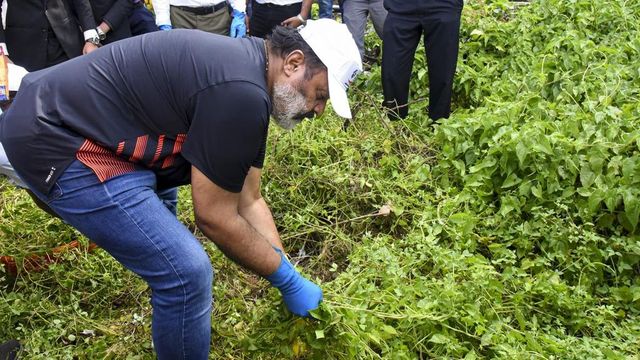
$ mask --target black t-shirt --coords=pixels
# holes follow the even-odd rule
[[[262,167],[264,157],[271,104],[266,87],[264,41],[256,38],[235,39],[193,30],[173,30],[168,32],[157,32],[120,41],[54,67],[29,74],[24,78],[15,101],[0,123],[0,139],[12,164],[24,181],[41,192],[47,193],[64,170],[74,159],[78,159],[93,170],[101,181],[141,168],[151,169],[156,173],[159,189],[189,183],[191,165],[195,166],[217,185],[229,191],[240,192],[250,166]]]

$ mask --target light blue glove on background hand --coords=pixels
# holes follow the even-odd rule
[[[166,31],[166,30],[170,30],[172,29],[172,25],[162,25],[158,26],[159,30]]]
[[[281,257],[281,262],[277,270],[266,278],[273,286],[279,289],[281,293],[286,306],[293,313],[299,316],[308,317],[309,311],[317,308],[322,300],[322,290],[317,285],[300,275],[286,258],[280,249],[274,247]]]
[[[234,9],[232,13],[233,18],[230,27],[230,37],[237,38],[246,36],[247,28],[246,30],[246,25],[245,21],[246,15],[245,13]]]

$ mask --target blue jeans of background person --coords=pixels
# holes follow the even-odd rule
[[[327,18],[332,19],[333,17],[332,11],[333,5],[333,1],[331,0],[317,0],[319,7],[319,18]]]
[[[153,308],[152,329],[154,345],[159,359],[207,359],[210,345],[213,270],[210,261],[201,244],[187,228],[177,219],[156,194],[156,178],[154,172],[142,170],[122,175],[101,183],[94,173],[79,161],[74,161],[62,174],[49,194],[33,192],[65,220],[110,254],[120,263],[144,279],[152,290],[151,301]]]
[[[178,187],[174,187],[168,189],[156,191],[157,196],[166,208],[175,216],[177,216],[178,196]]]

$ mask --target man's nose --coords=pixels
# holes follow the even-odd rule
[[[324,100],[322,101],[317,103],[313,110],[316,115],[317,116],[321,116],[323,113],[325,109],[326,105],[326,100]]]

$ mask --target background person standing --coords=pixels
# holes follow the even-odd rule
[[[152,0],[153,7],[156,15],[156,23],[160,30],[169,30],[173,28],[180,29],[196,29],[216,34],[225,35],[230,35],[233,37],[242,37],[246,35],[246,4],[245,0]],[[229,13],[229,9],[226,3],[229,3],[233,9],[232,15]]]
[[[388,115],[393,121],[408,116],[408,106],[409,84],[416,49],[423,33],[427,60],[429,79],[429,117],[433,119],[448,118],[450,113],[451,93],[458,53],[459,31],[463,0],[384,0],[384,6],[388,11],[383,33],[382,80],[384,95],[384,106],[388,108]]]
[[[4,25],[0,19],[0,46],[14,63],[23,67],[30,71],[36,71],[60,63],[89,51],[98,48],[95,44],[83,41],[84,30],[84,40],[93,39],[97,35],[90,5],[89,0],[51,0],[47,1],[37,0],[7,0],[6,20]],[[0,12],[2,7],[0,2]]]
[[[130,37],[131,37],[130,18],[134,8],[134,3],[130,0],[90,0],[101,46],[107,44]]]
[[[364,55],[364,39],[368,18],[371,17],[374,28],[378,36],[382,39],[384,25],[387,12],[383,5],[383,0],[346,0],[342,2],[343,20],[352,34],[360,53],[361,59]]]

